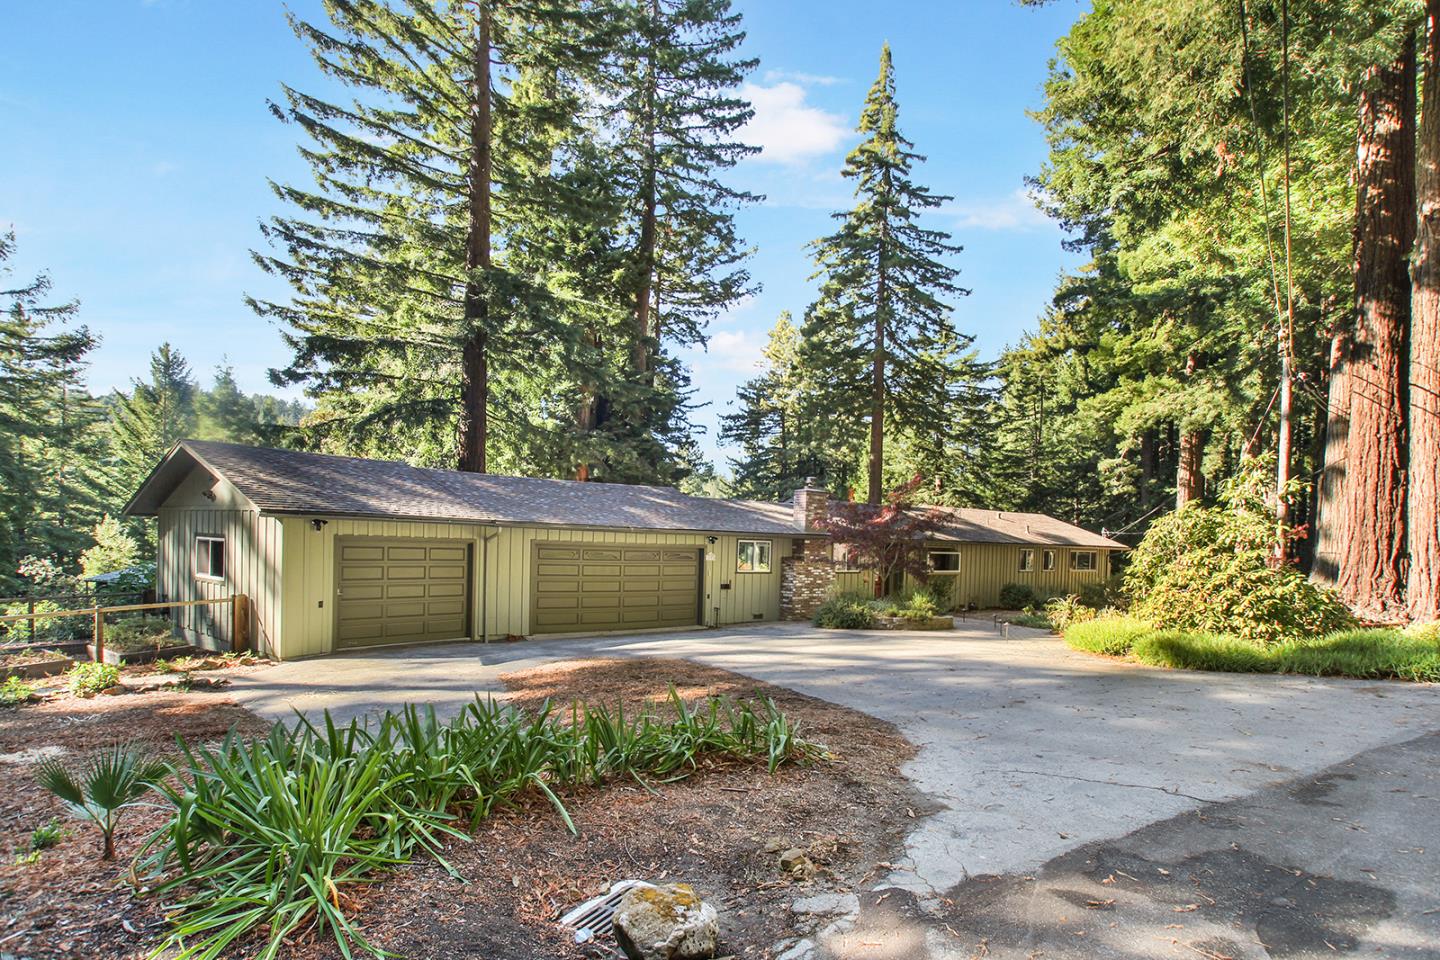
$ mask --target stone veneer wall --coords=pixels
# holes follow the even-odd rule
[[[830,542],[825,539],[797,541],[798,553],[781,560],[780,607],[781,619],[794,621],[810,619],[818,607],[828,596],[835,581],[836,567],[830,557]]]

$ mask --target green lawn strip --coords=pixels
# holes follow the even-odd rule
[[[1153,666],[1222,672],[1279,673],[1428,682],[1440,682],[1440,643],[1423,632],[1384,628],[1342,630],[1317,638],[1263,645],[1221,634],[1158,629],[1133,618],[1113,617],[1070,625],[1063,635],[1068,646],[1095,654],[1124,657]]]

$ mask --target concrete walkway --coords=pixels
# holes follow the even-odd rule
[[[504,695],[498,675],[548,661],[595,656],[668,656],[718,666],[861,710],[896,724],[921,750],[904,771],[941,809],[919,821],[908,843],[908,860],[891,881],[925,898],[979,874],[1022,874],[1088,842],[1114,838],[1212,802],[1233,800],[1350,758],[1357,753],[1440,729],[1440,688],[1390,683],[1167,671],[1108,661],[1071,651],[1053,637],[1015,627],[1004,639],[988,621],[968,623],[952,634],[821,631],[805,625],[773,624],[729,630],[527,642],[502,646],[446,645],[360,653],[284,664],[233,679],[234,696],[262,716],[278,718],[328,709],[340,719],[421,701],[451,713],[478,694]]]

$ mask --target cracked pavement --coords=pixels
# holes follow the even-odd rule
[[[945,919],[946,904],[972,898],[979,885],[1033,876],[1096,844],[1134,835],[1155,825],[1182,824],[1204,810],[1299,785],[1328,768],[1440,729],[1440,687],[1316,678],[1165,671],[1072,652],[1054,637],[1013,627],[1005,638],[987,618],[968,621],[949,633],[820,631],[807,625],[769,624],[713,631],[538,641],[495,647],[460,645],[379,651],[284,664],[234,679],[236,698],[269,717],[329,708],[343,717],[417,700],[456,709],[479,691],[500,691],[499,673],[553,660],[592,656],[671,656],[711,664],[852,707],[894,723],[921,749],[903,771],[933,804],[919,811],[902,860],[884,884],[891,898],[862,910],[862,919],[889,911],[920,918],[898,957],[950,957],[944,942],[959,918]],[[1412,828],[1429,870],[1440,852],[1434,805]],[[1325,826],[1348,808],[1307,808],[1314,823],[1298,816],[1297,826]],[[1250,956],[1222,943],[1200,956]],[[1247,860],[1245,870],[1258,879],[1269,868]],[[1370,952],[1366,956],[1438,956],[1434,953]],[[892,956],[873,945],[854,956]],[[1286,862],[1282,852],[1271,852],[1269,866]],[[1011,896],[1034,899],[1036,893],[1018,888]],[[839,943],[829,946],[835,955],[849,955]]]

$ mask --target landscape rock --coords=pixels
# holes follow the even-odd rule
[[[791,912],[803,915],[849,915],[859,911],[859,899],[855,893],[828,893],[797,899],[791,903]]]
[[[805,851],[799,848],[790,848],[779,855],[779,865],[781,870],[799,880],[809,880],[815,876],[817,868]]]
[[[689,884],[679,883],[658,887],[637,887],[627,892],[618,905],[613,922],[616,941],[630,960],[706,960],[715,956],[719,933],[718,914],[714,907],[702,900]]]
[[[817,946],[811,939],[801,939],[776,956],[775,960],[810,960],[816,955]]]

